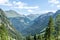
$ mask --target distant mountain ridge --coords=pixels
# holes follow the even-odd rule
[[[17,30],[21,32],[21,30],[25,29],[27,26],[28,28],[28,26],[30,22],[30,21],[26,16],[21,14],[21,15],[16,12],[12,10],[8,11],[5,12],[7,13],[5,13],[8,18],[13,25]]]
[[[35,20],[36,18],[40,16],[40,14],[30,14],[25,17],[29,18],[31,20]]]
[[[27,33],[25,34],[24,32],[25,36],[27,34],[32,34],[32,35],[41,33],[41,31],[45,29],[47,26],[49,19],[50,16],[53,16],[53,13],[51,12],[48,13],[43,15],[41,15],[32,22],[34,23],[22,31],[23,33],[23,31]]]
[[[43,30],[44,32],[44,30],[47,26],[49,21],[49,17],[52,16],[54,19],[56,16],[56,15],[60,14],[60,10],[56,11],[56,13],[50,12],[49,12],[45,14],[39,15],[41,14],[34,14],[30,15],[32,14],[26,16],[24,15],[23,15],[19,16],[21,15],[13,17],[13,15],[11,19],[10,17],[9,19],[18,31],[20,31],[23,35],[27,35],[32,34],[33,35],[37,33],[38,34],[42,32]],[[15,13],[16,15],[18,14],[16,13]]]
[[[39,34],[44,31],[48,24],[50,16],[51,16],[55,19],[58,14],[60,14],[60,10],[59,10],[57,11],[56,12],[56,13],[49,12],[46,14],[41,15],[37,18],[34,20],[32,25],[29,25],[31,26],[27,28],[22,31],[22,33],[23,33],[25,34],[23,35],[29,34],[33,34],[31,35],[38,34]],[[25,32],[27,33],[25,33],[23,32]]]
[[[11,17],[19,17],[20,16],[17,12],[13,10],[8,10],[10,11],[5,11],[6,16],[10,18]]]

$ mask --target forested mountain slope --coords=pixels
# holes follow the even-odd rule
[[[9,21],[5,14],[5,13],[1,8],[0,11],[0,40],[22,40],[22,36],[12,25]]]

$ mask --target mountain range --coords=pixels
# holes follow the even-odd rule
[[[41,15],[39,14],[33,14],[25,15],[19,14],[15,11],[11,10],[7,11],[5,11],[6,15],[15,28],[24,35],[29,35],[30,34],[35,35],[33,34],[38,34],[44,31],[48,24],[50,16],[51,16],[55,19],[58,14],[60,14],[60,10],[56,11],[55,13],[51,12],[46,13]]]

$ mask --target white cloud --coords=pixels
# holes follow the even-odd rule
[[[11,3],[10,4],[9,0],[0,0],[0,5],[6,6],[10,6],[12,8],[24,9],[36,9],[40,7],[38,6],[28,6],[28,4],[20,1],[18,2],[14,1]]]
[[[10,0],[0,0],[0,4],[4,4],[8,2]]]
[[[8,3],[4,4],[1,5],[8,6],[12,6],[12,4]]]
[[[49,3],[55,4],[59,4],[59,1],[57,0],[48,0]]]
[[[0,0],[0,5],[8,6],[12,6],[12,4],[8,1],[10,0]]]
[[[25,3],[20,1],[19,2],[13,1],[13,4],[16,6],[20,7],[21,6],[22,7],[28,4]]]
[[[20,1],[19,2],[13,1],[14,7],[15,8],[26,9],[36,9],[40,7],[38,6],[28,6],[28,4]]]
[[[54,7],[54,6],[58,8],[59,10],[60,6],[60,1],[58,0],[48,0],[49,4],[50,3],[52,4],[50,6]]]
[[[56,6],[58,7],[59,8],[60,8],[60,4]]]
[[[38,6],[31,7],[27,6],[23,8],[28,9],[38,9],[40,7]]]
[[[32,10],[28,10],[28,12],[32,13],[34,11]]]
[[[44,14],[45,13],[51,12],[55,13],[57,11],[55,10],[44,10],[42,11],[39,12]]]
[[[55,10],[47,10],[44,12],[51,12],[55,13],[57,11]]]
[[[19,2],[13,2],[13,3],[15,6],[15,8],[26,9],[36,9],[40,7],[38,6],[28,6],[28,4],[27,3]]]
[[[26,9],[38,9],[40,7],[36,6],[26,6],[28,5],[22,6],[23,5],[19,6],[18,6],[14,8]]]
[[[12,3],[8,0],[0,0],[0,5],[6,6],[11,8],[11,9],[15,8],[16,9],[20,9],[18,10],[24,9],[22,10],[26,9],[26,11],[30,13],[34,13],[36,9],[39,9],[39,6],[37,5],[33,6],[29,6],[29,4],[19,1],[17,2],[18,1],[13,1]],[[23,21],[22,20],[22,22],[23,22]]]

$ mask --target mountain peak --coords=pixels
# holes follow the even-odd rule
[[[52,15],[54,13],[52,12],[48,12],[47,15]]]
[[[6,16],[9,17],[19,17],[20,16],[17,12],[13,10],[8,10],[10,11],[6,11]]]
[[[47,12],[50,13],[54,13],[52,12]]]
[[[17,12],[13,10],[9,10],[5,12],[10,12],[17,13]]]
[[[11,12],[17,12],[14,10],[8,10]]]

